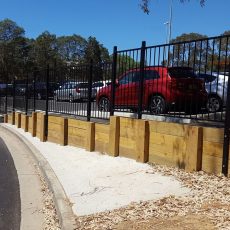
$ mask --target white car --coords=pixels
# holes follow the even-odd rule
[[[67,82],[66,82],[62,85],[58,89],[54,91],[54,100],[59,101],[64,100],[68,100],[69,102],[73,102],[76,100],[82,99],[81,95],[82,95],[81,91],[84,90],[84,86],[85,88],[88,84],[84,82],[80,82],[71,81]]]
[[[224,105],[226,107],[227,93],[228,77],[229,79],[228,73],[222,74],[213,73],[211,74],[203,74],[203,73],[198,75],[200,79],[201,78],[204,79],[205,83],[205,87],[207,92],[208,92],[208,97],[207,108],[209,112],[218,112],[222,110]]]

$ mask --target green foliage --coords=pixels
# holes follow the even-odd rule
[[[173,49],[170,54],[170,64],[173,65],[186,66],[190,66],[196,68],[196,67],[201,65],[205,65],[206,61],[205,57],[209,44],[205,43],[199,40],[204,39],[208,37],[205,35],[200,34],[196,33],[190,33],[188,34],[183,34],[171,40],[172,45],[174,42]]]
[[[20,75],[19,67],[22,65],[23,61],[24,49],[26,45],[26,40],[24,36],[24,29],[18,26],[17,25],[16,23],[9,19],[4,19],[6,20],[0,21],[0,78],[2,79],[6,79],[10,78],[11,75],[15,75],[17,72]]]
[[[140,63],[134,60],[135,59],[131,57],[125,53],[121,54],[120,53],[117,57],[117,74],[118,76],[130,69],[138,68],[140,65]]]
[[[62,60],[70,64],[78,64],[83,61],[85,50],[87,45],[87,41],[82,37],[74,34],[75,35],[69,36],[62,36],[57,38],[57,49],[60,56]]]
[[[150,6],[149,8],[151,0],[140,0],[140,5],[141,9],[144,13],[149,14],[150,12]],[[200,0],[200,5],[203,7],[205,4],[206,0]],[[184,3],[188,1],[188,2],[191,0],[178,0],[182,3]]]
[[[206,35],[199,34],[195,33],[191,33],[187,34],[183,34],[177,37],[171,41],[171,48],[169,54],[168,62],[162,63],[166,65],[183,66],[188,66],[193,67],[196,71],[222,72],[227,70],[229,64],[230,56],[230,37],[218,37],[212,40],[208,40]],[[222,35],[230,35],[229,31],[225,31]]]
[[[94,63],[99,65],[106,62],[111,61],[108,50],[93,37],[89,37],[87,40],[79,35],[74,34],[70,36],[63,36],[59,37],[46,31],[41,34],[35,39],[29,39],[24,37],[24,29],[20,27],[13,21],[9,19],[6,19],[0,22],[0,80],[14,78],[14,77],[21,78],[25,72],[32,71],[38,69],[46,69],[48,64],[51,68],[53,67],[62,69],[70,65],[84,64],[89,63],[92,58]],[[100,74],[100,71],[98,71],[97,78]]]

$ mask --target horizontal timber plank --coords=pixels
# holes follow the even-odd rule
[[[128,158],[133,159],[137,160],[136,159],[136,151],[135,151],[132,149],[120,146],[119,147],[119,156]]]
[[[120,118],[120,127],[125,128],[135,128],[136,126],[136,119],[127,118],[121,117]]]
[[[222,158],[208,155],[203,155],[202,160],[202,170],[208,173],[220,174],[222,171]]]
[[[133,149],[134,152],[136,148],[136,143],[135,141],[124,137],[120,137],[119,141],[119,145],[122,147],[124,147],[128,149]]]
[[[150,132],[154,132],[159,133],[170,135],[177,136],[181,136],[181,137],[185,136],[188,131],[187,128],[188,126],[181,124],[171,123],[165,122],[153,121],[149,121],[149,126]]]
[[[70,127],[69,125],[68,130],[68,135],[77,136],[81,137],[85,137],[86,135],[86,129],[77,128],[75,127]]]
[[[203,140],[206,141],[214,142],[223,143],[224,137],[224,129],[218,128],[214,128],[204,127],[203,130]]]
[[[109,137],[108,134],[97,132],[95,134],[95,141],[100,141],[106,143],[110,142],[109,141]]]
[[[60,142],[59,138],[55,137],[51,135],[51,137],[49,134],[47,140],[50,142],[60,144]]]
[[[108,151],[108,143],[102,142],[100,141],[96,141],[95,144],[95,151],[97,151],[103,153],[107,153]]]
[[[162,134],[156,133],[151,132],[150,135],[149,148],[149,152],[154,152],[154,149],[158,149],[158,151],[174,153],[175,152],[185,152],[186,150],[186,143],[184,137],[180,137],[176,136]]]
[[[203,155],[207,155],[217,157],[222,157],[223,153],[223,144],[215,142],[203,141]]]
[[[120,127],[120,137],[124,137],[134,140],[136,139],[136,130],[134,128],[126,127]]]
[[[68,127],[74,127],[82,129],[85,129],[85,131],[87,126],[86,123],[88,122],[74,119],[68,119]]]
[[[95,123],[95,132],[98,133],[96,132],[100,133],[104,133],[108,135],[109,133],[109,125],[101,124],[99,124]]]
[[[60,132],[63,125],[64,124],[51,123],[49,122],[48,126],[48,130],[57,131],[55,132]]]
[[[62,125],[63,123],[63,117],[51,116],[48,117],[48,122],[51,123]]]
[[[68,138],[68,145],[79,147],[81,147],[85,148],[86,144],[86,138],[77,136],[73,136],[69,135]]]
[[[151,154],[150,156],[149,154],[149,162],[152,163],[163,165],[177,167],[179,166],[180,168],[184,168],[183,163],[180,163],[179,165],[179,161],[174,161],[176,160],[172,158],[168,158],[161,155],[158,155],[154,154],[156,155]]]
[[[61,133],[54,130],[48,130],[48,137],[52,137],[58,139],[62,138],[61,137]]]

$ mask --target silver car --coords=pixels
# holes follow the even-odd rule
[[[227,93],[228,77],[229,77],[227,73],[223,74],[211,73],[213,74],[199,74],[199,77],[205,80],[205,87],[208,94],[207,110],[210,112],[218,112],[222,110],[224,105],[225,107],[226,105]]]
[[[69,81],[60,86],[59,89],[58,89],[54,91],[54,98],[56,101],[67,100],[70,102],[74,102],[76,100],[82,99],[81,95],[82,86],[88,83],[82,82],[81,82]]]
[[[94,99],[95,99],[98,91],[102,88],[110,84],[112,82],[108,81],[96,81],[98,82],[93,82],[92,87],[92,91],[91,98]],[[81,98],[86,99],[88,98],[88,87],[85,87],[85,88],[81,90]]]

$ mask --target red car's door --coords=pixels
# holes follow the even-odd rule
[[[135,105],[137,105],[138,101],[138,94],[139,80],[138,75],[139,77],[139,72],[135,71],[133,71],[125,74],[119,79],[118,84],[115,91],[115,106],[129,107]]]

